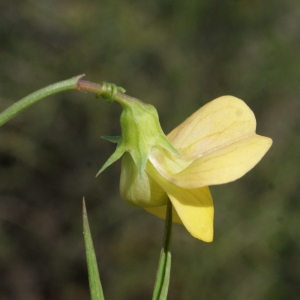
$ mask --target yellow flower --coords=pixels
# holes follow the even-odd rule
[[[129,103],[121,103],[124,109],[121,119],[122,137],[118,139],[118,147],[116,151],[100,171],[124,154],[122,162],[120,186],[121,197],[129,204],[138,206],[159,217],[165,218],[167,200],[171,200],[173,207],[173,222],[182,223],[193,236],[209,243],[213,238],[213,217],[214,213],[213,202],[208,186],[230,182],[239,178],[255,166],[271,146],[272,139],[255,134],[256,122],[254,114],[246,104],[241,100],[231,96],[223,96],[212,101],[201,108],[175,129],[166,138],[160,127],[156,111],[152,106],[139,102]],[[136,114],[137,107],[144,108]]]

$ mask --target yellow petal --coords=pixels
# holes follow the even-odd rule
[[[165,173],[166,172],[172,174],[177,173],[181,171],[191,164],[193,160],[187,160],[183,157],[179,155],[173,153],[161,147],[154,147],[152,150],[150,155],[149,156],[149,160],[159,169],[163,169]]]
[[[148,208],[144,208],[146,211],[162,219],[165,219],[166,215],[166,210],[167,206],[165,205],[161,206]],[[176,223],[182,224],[182,222],[173,206],[172,213],[172,221]]]
[[[256,122],[254,114],[248,106],[241,100],[232,96],[222,96],[206,104],[187,119],[170,133],[168,137],[174,147],[181,152],[185,159],[193,158],[229,144],[236,140],[242,139],[254,133],[256,128]]]
[[[272,139],[254,134],[252,137],[240,140],[225,147],[217,150],[197,159],[185,169],[178,173],[173,175],[165,173],[164,176],[174,184],[189,189],[198,188],[203,186],[221,184],[233,181],[241,177],[258,163],[270,147],[272,143]]]
[[[183,224],[190,233],[192,235],[197,238],[206,242],[211,242],[213,238],[213,216],[214,212],[213,203],[209,188],[205,187],[191,190],[182,188],[171,183],[161,176],[155,169],[151,163],[148,163],[146,168],[147,172],[167,193],[177,213]],[[148,211],[152,213],[154,211]]]
[[[181,188],[172,184],[172,188],[169,189],[167,193],[182,222],[191,235],[198,239],[202,240],[206,242],[211,242],[213,239],[213,217],[214,211],[212,198],[208,187],[202,187],[204,188],[190,190]]]

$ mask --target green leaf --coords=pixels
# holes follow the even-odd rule
[[[104,297],[102,287],[98,270],[97,262],[90,231],[87,214],[85,203],[85,201],[83,198],[83,229],[86,252],[88,270],[89,282],[91,297],[92,300],[104,300]]]
[[[172,205],[170,201],[168,201],[166,216],[165,226],[164,243],[163,247],[161,251],[159,263],[157,272],[155,285],[152,300],[163,300],[167,299],[168,290],[170,278],[171,264],[171,247],[172,225]]]

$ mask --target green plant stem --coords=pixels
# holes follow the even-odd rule
[[[88,269],[89,282],[91,297],[92,300],[104,300],[103,290],[102,287],[99,274],[96,257],[90,230],[89,225],[86,208],[85,204],[85,200],[83,198],[83,221],[84,237],[86,252],[87,263]]]
[[[168,290],[170,278],[171,264],[171,248],[172,226],[172,204],[169,199],[167,206],[166,218],[165,223],[165,229],[163,247],[161,251],[158,269],[157,272],[155,285],[152,300],[163,300],[167,299]]]
[[[88,92],[91,92],[96,94],[101,95],[103,85],[101,84],[96,83],[87,81],[85,80],[79,80],[77,84],[77,89],[80,90]],[[121,104],[122,104],[127,100],[135,101],[137,102],[141,102],[139,99],[135,98],[120,92],[117,92],[115,98],[112,100],[115,100]]]
[[[63,91],[70,90],[76,90],[79,79],[85,75],[80,75],[67,80],[63,81],[50,85],[35,92],[29,95],[15,103],[1,113],[0,114],[0,126],[1,126],[11,119],[16,115],[28,107],[46,97]]]
[[[53,95],[57,93],[69,90],[76,90],[95,93],[95,94],[100,95],[103,93],[103,85],[97,83],[86,81],[80,79],[85,75],[81,75],[53,84],[39,90],[21,99],[0,113],[0,126],[1,126],[18,114],[25,109],[29,107],[35,103],[45,98],[45,97]],[[113,100],[117,101],[121,104],[128,100],[140,102],[140,100],[130,96],[126,95],[121,92],[117,92]]]

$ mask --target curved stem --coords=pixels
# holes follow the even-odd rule
[[[96,83],[87,81],[85,80],[79,80],[77,84],[77,89],[80,90],[97,94],[101,96],[102,90],[103,85],[101,84]],[[117,92],[113,100],[114,100],[120,103],[121,105],[125,103],[129,100],[135,102],[141,102],[139,99],[132,97],[120,92]]]
[[[20,112],[42,99],[48,96],[64,91],[69,90],[73,90],[78,89],[77,82],[78,84],[79,79],[85,75],[80,75],[67,80],[63,81],[50,85],[35,92],[29,95],[15,103],[1,113],[0,114],[0,126],[1,126],[11,119]]]

